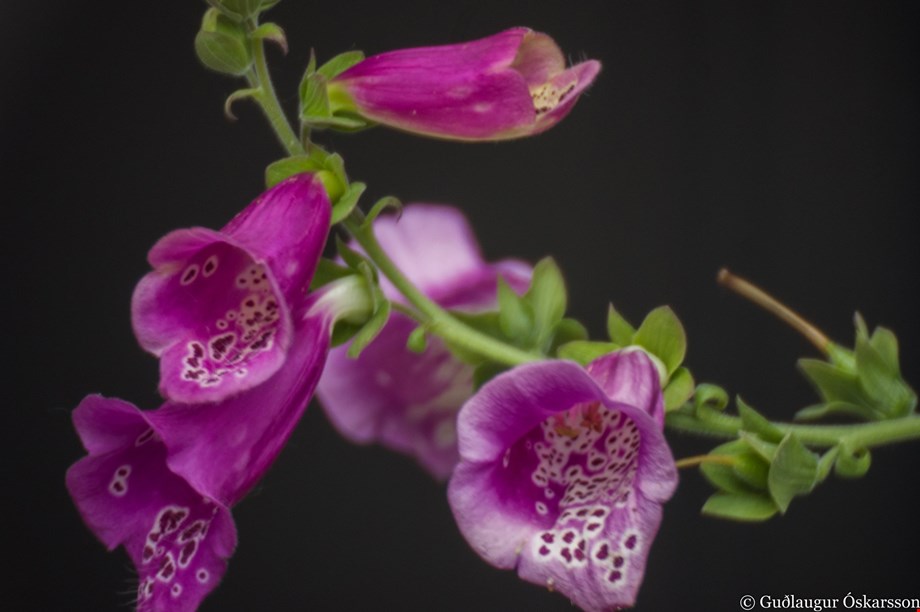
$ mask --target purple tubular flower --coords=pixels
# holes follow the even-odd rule
[[[495,567],[516,568],[523,579],[561,592],[584,610],[598,612],[632,605],[642,580],[648,553],[662,516],[662,504],[672,495],[677,483],[676,467],[663,435],[663,406],[657,370],[645,353],[627,350],[600,357],[584,369],[572,362],[550,361],[520,366],[488,382],[461,410],[458,420],[460,461],[449,484],[448,497],[460,530],[476,552]]]
[[[369,57],[332,79],[327,88],[331,110],[355,113],[369,120],[407,131],[442,138],[473,141],[510,139],[539,133],[550,128],[567,115],[580,95],[593,81],[600,69],[600,62],[589,60],[566,69],[565,57],[550,36],[523,28],[513,28],[486,38],[461,44],[398,50]]]
[[[152,248],[147,258],[154,269],[137,284],[132,301],[132,319],[135,332],[142,347],[160,358],[160,391],[167,399],[187,403],[219,401],[261,383],[274,374],[284,362],[293,338],[292,307],[303,300],[329,231],[330,203],[321,181],[311,174],[300,174],[282,182],[259,197],[218,232],[204,228],[181,229],[166,235]]]
[[[347,358],[347,347],[333,348],[316,392],[332,423],[347,438],[358,443],[379,442],[397,451],[412,455],[436,478],[447,479],[457,461],[456,413],[473,391],[473,368],[454,357],[439,339],[432,337],[423,353],[414,353],[406,348],[406,340],[416,324],[404,315],[394,312],[377,338],[355,359]],[[380,244],[397,265],[421,291],[444,307],[469,312],[480,311],[495,306],[498,278],[502,276],[517,292],[524,292],[529,282],[531,267],[521,262],[507,260],[493,264],[484,262],[470,227],[459,210],[450,207],[413,204],[405,207],[400,218],[382,217],[375,221],[374,230]],[[381,284],[386,297],[396,301],[402,300],[401,295],[383,278]]]
[[[278,455],[310,400],[327,354],[336,311],[318,296],[297,310],[291,347],[283,366],[266,382],[220,402],[192,405],[167,402],[155,411],[143,411],[124,401],[93,395],[86,397],[73,413],[74,424],[88,453],[67,471],[66,485],[86,524],[110,550],[123,544],[139,575],[137,609],[148,611],[192,611],[220,581],[236,543],[236,532],[229,509],[255,485]]]

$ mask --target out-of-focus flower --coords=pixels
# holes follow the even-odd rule
[[[460,460],[449,485],[449,500],[461,531],[476,552],[488,562],[500,568],[515,568],[523,579],[559,591],[585,610],[599,612],[633,605],[642,580],[648,554],[662,517],[662,504],[673,494],[677,481],[676,467],[663,435],[663,406],[657,369],[643,352],[627,350],[601,357],[584,368],[568,361],[548,361],[518,366],[487,383],[460,411],[458,425]]]
[[[548,129],[567,115],[580,95],[593,81],[600,69],[600,62],[589,60],[568,68],[561,50],[549,36],[523,28],[514,28],[483,39],[459,44],[397,50],[369,57],[333,78],[327,87],[331,112],[351,113],[381,124],[419,134],[458,140],[503,140],[536,134]]]
[[[416,325],[409,317],[395,311],[381,332],[357,359],[349,359],[346,347],[333,348],[316,392],[331,421],[344,436],[358,443],[379,442],[395,450],[412,455],[436,478],[447,478],[457,461],[456,413],[473,391],[473,368],[457,359],[438,338],[429,338],[424,352],[416,353],[406,348],[407,338]],[[521,262],[508,260],[490,264],[483,260],[471,229],[460,211],[451,207],[413,204],[405,207],[400,217],[379,217],[373,226],[379,243],[405,275],[427,296],[446,308],[467,312],[481,311],[495,306],[498,278],[503,278],[518,292],[526,291],[532,268]],[[385,278],[380,280],[386,298],[400,302],[404,300]]]
[[[259,384],[274,374],[284,362],[294,337],[292,311],[302,303],[329,231],[330,203],[322,182],[312,174],[300,174],[282,182],[259,197],[218,232],[204,228],[181,229],[166,235],[153,246],[147,258],[154,269],[139,282],[132,299],[132,321],[141,346],[160,358],[160,392],[168,399],[185,403],[218,401]]]

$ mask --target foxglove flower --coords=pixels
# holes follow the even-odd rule
[[[514,28],[480,40],[459,44],[398,50],[369,57],[333,78],[327,86],[331,110],[357,114],[366,119],[410,132],[457,140],[503,140],[536,134],[548,129],[567,115],[579,96],[592,83],[600,68],[600,62],[589,60],[566,69],[564,56],[550,36],[523,28]]]
[[[355,299],[346,292],[327,290],[309,298],[294,313],[293,341],[283,366],[265,382],[221,402],[190,405],[168,402],[154,411],[142,411],[127,402],[91,394],[74,410],[73,421],[88,454],[67,471],[66,485],[86,524],[110,550],[123,544],[138,573],[137,608],[146,611],[192,611],[219,582],[236,544],[236,533],[229,509],[253,487],[277,457],[310,400],[327,354],[334,319],[348,313]]]
[[[331,421],[344,436],[357,443],[379,442],[395,450],[412,455],[436,478],[446,479],[457,462],[456,413],[473,391],[473,368],[454,357],[439,339],[432,337],[421,354],[406,349],[407,338],[417,324],[404,315],[394,312],[377,338],[355,360],[347,357],[347,347],[333,348],[318,387],[318,395]],[[502,276],[518,293],[526,290],[532,270],[527,264],[508,260],[490,265],[483,260],[471,229],[460,211],[450,207],[414,204],[405,207],[400,218],[380,217],[375,221],[374,230],[380,244],[405,275],[425,294],[445,308],[474,312],[492,307],[496,304],[497,279]],[[386,279],[381,279],[382,290],[389,299],[400,302],[403,298]]]
[[[265,381],[283,365],[293,340],[292,305],[302,301],[328,234],[331,206],[321,181],[313,175],[303,174],[290,178],[263,194],[219,231],[202,228],[181,229],[168,234],[155,244],[147,258],[154,269],[139,282],[132,299],[132,322],[141,346],[160,358],[160,392],[168,399],[185,403],[219,401]]]
[[[516,568],[522,579],[562,592],[584,610],[597,612],[632,606],[642,579],[648,553],[662,516],[662,505],[673,493],[677,480],[675,464],[663,435],[663,405],[657,369],[643,352],[627,350],[601,357],[583,368],[570,361],[548,361],[520,366],[501,375],[482,387],[460,412],[458,423],[460,459],[449,486],[449,500],[461,532],[477,553],[497,568]]]

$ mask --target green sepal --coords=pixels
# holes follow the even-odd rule
[[[316,155],[296,155],[277,160],[271,163],[266,167],[265,174],[265,180],[267,188],[273,187],[284,180],[295,175],[307,172],[315,172],[325,169],[322,160],[318,159]]]
[[[236,23],[216,9],[212,8],[206,11],[202,21],[202,25],[195,38],[194,43],[196,54],[203,64],[210,69],[223,74],[238,76],[245,74],[252,65],[252,58],[246,33],[240,24]]]
[[[499,311],[498,321],[503,335],[520,346],[530,346],[535,324],[535,314],[531,305],[524,297],[518,296],[503,278],[499,278],[497,288]]]
[[[364,53],[359,50],[353,50],[338,54],[323,64],[322,66],[315,70],[315,73],[321,76],[327,80],[331,80],[343,72],[365,59]]]
[[[556,353],[558,358],[572,360],[584,366],[598,358],[621,348],[617,345],[612,343],[582,340],[575,340],[562,345],[558,349]]]
[[[246,99],[255,98],[263,93],[261,88],[255,87],[257,88],[242,88],[235,91],[226,98],[223,109],[225,117],[231,121],[236,121],[237,117],[233,112],[233,105],[240,100]]]
[[[818,481],[818,459],[814,453],[808,450],[794,434],[789,433],[782,440],[777,447],[768,475],[768,490],[779,511],[784,514],[794,497],[811,493]]]
[[[916,406],[916,395],[907,385],[900,376],[897,354],[897,340],[889,330],[877,328],[871,339],[862,334],[857,334],[855,352],[857,377],[862,388],[873,403],[877,411],[885,418],[898,418],[910,414]]]
[[[622,346],[627,346],[633,344],[633,340],[636,332],[635,328],[630,324],[619,314],[611,303],[608,308],[607,325],[608,335],[611,341]]]
[[[836,474],[843,478],[856,478],[864,476],[871,466],[871,453],[865,448],[852,448],[847,444],[843,443],[838,446],[839,452],[834,466]]]
[[[774,503],[767,495],[759,493],[729,493],[722,492],[714,494],[707,500],[702,509],[702,514],[707,516],[724,519],[746,522],[762,522],[774,516],[779,510]]]
[[[860,407],[860,412],[864,419],[873,419],[873,411],[868,406],[868,400],[863,393],[856,374],[845,370],[839,367],[817,359],[800,359],[797,365],[816,388],[819,394],[826,403],[841,402]]]
[[[660,359],[665,366],[669,376],[681,365],[685,356],[687,343],[684,328],[670,307],[662,306],[651,311],[646,317],[634,335],[633,342],[646,349]]]
[[[346,219],[354,210],[361,196],[367,188],[365,183],[357,181],[349,184],[343,195],[334,202],[332,209],[330,224],[334,225]]]
[[[362,226],[366,228],[371,226],[378,216],[383,212],[389,209],[395,210],[398,216],[401,213],[403,206],[400,200],[393,196],[385,196],[374,203],[363,222]]]
[[[689,370],[684,367],[679,367],[670,378],[663,392],[663,398],[666,412],[673,411],[682,406],[694,395],[695,387],[695,382]]]
[[[318,263],[310,285],[310,290],[314,291],[324,286],[329,283],[353,274],[352,270],[328,259],[321,258]]]
[[[733,465],[728,465],[712,462],[705,462],[700,465],[700,470],[704,477],[717,489],[728,492],[751,492],[752,487],[746,478],[742,478],[735,469],[739,462],[744,461],[751,463],[758,461],[763,463],[762,459],[754,455],[743,441],[733,440],[717,447],[710,451],[708,455],[731,456],[734,461]]]
[[[337,321],[334,326],[331,337],[331,347],[338,347],[348,342],[362,329],[363,325],[345,321]]]
[[[742,400],[740,396],[736,398],[736,404],[742,423],[742,429],[749,432],[756,434],[761,438],[769,442],[778,443],[784,438],[784,433],[753,408]]]
[[[348,357],[353,359],[358,357],[361,353],[380,332],[388,320],[392,307],[390,301],[384,298],[377,301],[376,308],[373,315],[368,321],[353,337],[347,352]]]
[[[419,354],[424,352],[427,347],[427,328],[424,326],[417,326],[410,334],[407,339],[406,346],[411,351]]]
[[[265,23],[258,26],[251,34],[251,38],[256,41],[261,41],[266,40],[274,43],[278,45],[284,55],[287,55],[289,49],[285,33],[281,27],[274,23]]]

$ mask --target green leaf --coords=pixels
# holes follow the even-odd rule
[[[702,514],[717,518],[747,522],[759,522],[767,520],[776,514],[778,509],[771,499],[767,495],[756,493],[716,493],[709,498],[702,509]]]
[[[881,327],[877,327],[869,340],[869,344],[874,348],[890,373],[895,376],[900,376],[899,355],[898,340],[894,333],[890,330]]]
[[[535,315],[530,304],[514,292],[504,279],[499,278],[498,285],[499,322],[502,333],[509,339],[523,346],[531,346],[530,341],[534,327]]]
[[[695,382],[689,370],[684,367],[680,367],[673,374],[664,390],[663,397],[666,411],[672,411],[684,405],[694,394],[695,386]]]
[[[732,469],[736,477],[754,490],[763,491],[767,489],[768,485],[768,477],[770,465],[759,455],[750,451],[739,453],[737,457],[737,461]]]
[[[707,383],[700,383],[696,388],[694,395],[694,405],[697,410],[703,407],[718,411],[723,411],[727,406],[729,402],[729,398],[727,392],[719,386]]]
[[[824,481],[828,476],[835,463],[839,453],[839,447],[835,446],[823,454],[818,461],[817,472],[817,482],[819,483]]]
[[[566,310],[567,294],[563,277],[557,265],[553,259],[548,257],[543,259],[536,264],[534,268],[530,287],[524,297],[524,301],[531,306],[533,314],[533,325],[535,329],[535,348],[546,349],[551,339],[554,327],[563,319]]]
[[[377,309],[371,318],[354,336],[347,352],[348,357],[353,359],[358,357],[361,353],[380,332],[388,320],[391,310],[391,304],[389,300],[384,299],[379,301]]]
[[[355,208],[361,196],[366,189],[366,184],[357,181],[350,184],[343,195],[333,204],[330,224],[334,225],[346,219],[352,212]]]
[[[617,344],[582,340],[576,340],[565,344],[560,347],[557,352],[557,357],[561,359],[566,359],[574,361],[583,366],[593,361],[599,357],[606,355],[620,348]]]
[[[580,341],[587,340],[589,336],[588,332],[584,325],[572,318],[564,318],[554,326],[552,344],[550,348],[550,354],[555,353],[561,345],[574,341]]]
[[[323,64],[316,72],[329,81],[351,67],[364,60],[365,56],[363,52],[359,50],[353,50],[338,54]]]
[[[887,357],[883,357],[866,338],[861,337],[857,339],[855,352],[857,377],[862,388],[876,410],[880,418],[895,418],[905,416],[913,410],[917,399],[913,392],[899,376],[897,367],[891,368]],[[890,341],[882,340],[882,345]]]
[[[362,265],[367,266],[369,265],[366,256],[353,249],[344,242],[340,236],[336,236],[336,250],[338,254],[351,269],[358,270]]]
[[[705,462],[700,465],[700,470],[704,477],[716,488],[723,491],[744,493],[751,492],[750,487],[743,481],[739,479],[732,466],[711,462]],[[736,459],[743,453],[749,453],[746,445],[737,439],[733,441],[720,445],[710,451],[710,455],[730,456]]]
[[[682,325],[670,307],[664,306],[651,311],[637,330],[633,339],[634,343],[645,348],[660,359],[666,367],[669,375],[673,373],[682,362],[686,352],[686,336]]]
[[[268,40],[278,45],[285,56],[288,52],[288,45],[285,33],[281,27],[274,23],[265,23],[260,25],[253,31],[251,35],[254,40]]]
[[[616,310],[612,304],[610,304],[608,310],[607,325],[607,329],[609,337],[613,342],[623,346],[631,345],[636,332],[635,328],[626,321]]]
[[[343,131],[357,131],[362,130],[372,125],[365,120],[357,117],[343,115],[329,116],[319,114],[305,111],[300,118],[302,124],[311,128],[322,129],[326,128],[337,129]]]
[[[781,513],[785,513],[794,496],[807,494],[813,490],[818,480],[818,460],[815,454],[808,450],[795,435],[790,433],[785,436],[778,446],[768,474],[768,489],[771,496]]]
[[[736,399],[736,403],[742,422],[742,429],[749,432],[756,434],[761,438],[769,442],[779,443],[785,434],[753,408],[744,402],[739,395]]]

